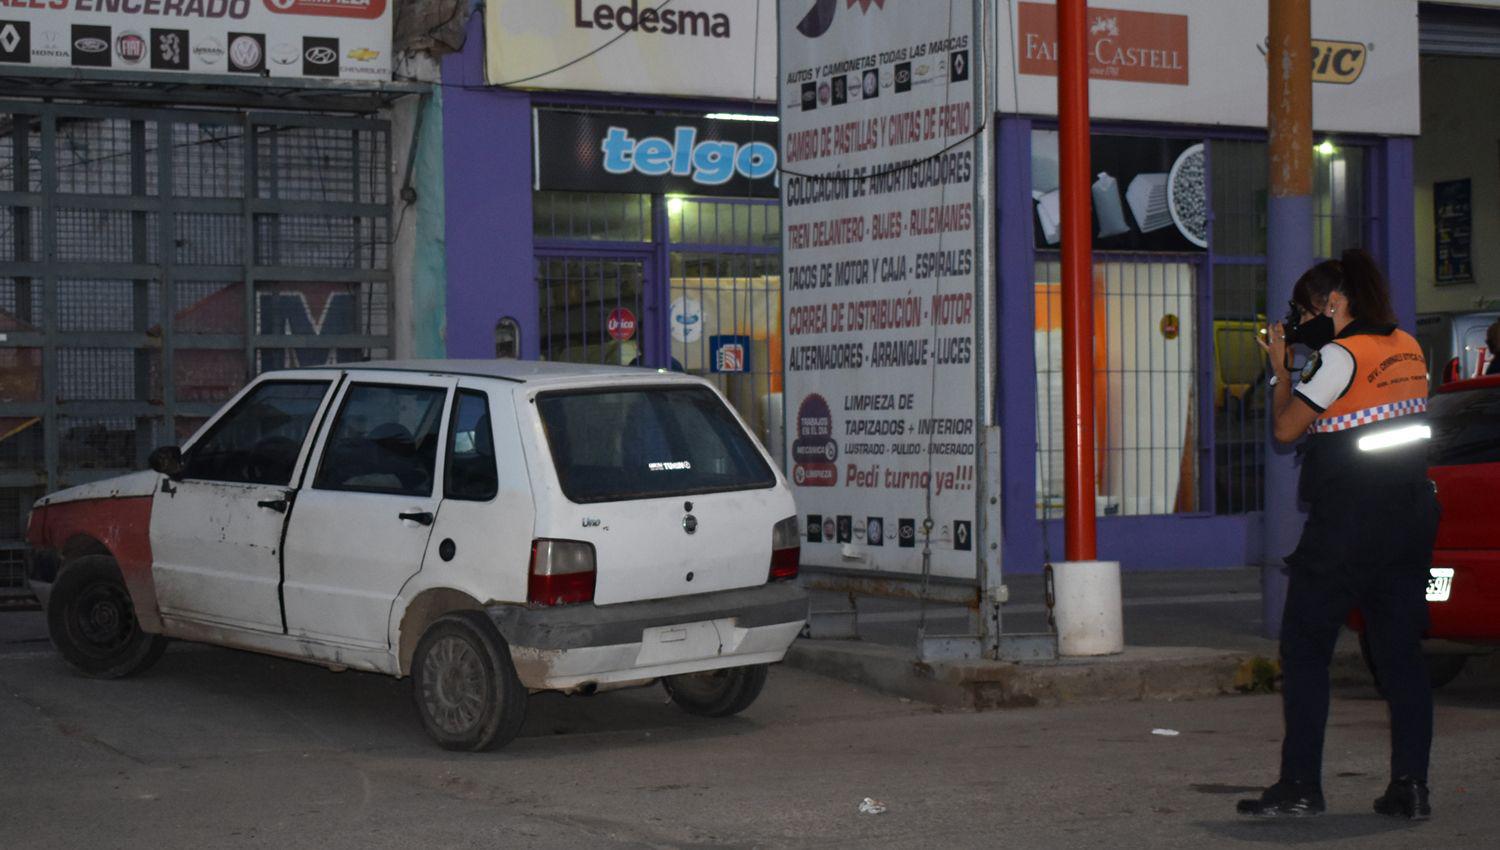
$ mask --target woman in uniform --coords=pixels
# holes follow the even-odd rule
[[[1340,629],[1352,607],[1362,609],[1370,648],[1389,702],[1391,729],[1391,782],[1373,806],[1378,813],[1409,818],[1429,817],[1427,773],[1432,730],[1432,697],[1419,641],[1428,624],[1425,591],[1438,514],[1435,492],[1425,473],[1427,368],[1417,340],[1396,326],[1386,282],[1368,253],[1356,249],[1310,268],[1295,284],[1288,322],[1270,326],[1265,347],[1272,365],[1274,435],[1287,444],[1305,436],[1298,495],[1310,511],[1296,550],[1285,558],[1290,576],[1281,632],[1285,732],[1279,780],[1258,798],[1239,801],[1240,813],[1264,816],[1316,815],[1326,809],[1321,784],[1324,735],[1329,705],[1329,665]],[[1294,388],[1287,360],[1288,343],[1301,343],[1313,352]]]

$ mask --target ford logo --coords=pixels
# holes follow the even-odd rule
[[[327,65],[337,60],[337,54],[334,49],[324,46],[319,46],[308,49],[304,54],[307,61],[312,64],[317,65]]]
[[[102,39],[93,37],[78,38],[74,43],[74,47],[78,50],[87,53],[99,53],[107,50],[109,46],[108,42]]]

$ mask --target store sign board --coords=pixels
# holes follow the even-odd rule
[[[812,565],[920,574],[923,529],[929,517],[932,573],[971,580],[977,573],[975,529],[979,456],[976,393],[979,251],[984,215],[979,202],[982,144],[975,139],[983,120],[975,0],[817,2],[781,0],[780,44],[784,370],[788,476],[795,488],[804,536],[803,560]]]
[[[376,81],[391,79],[392,16],[389,0],[19,0],[0,4],[0,68],[17,65],[44,68],[80,68],[173,73],[223,74],[229,77],[297,77]]]
[[[697,116],[683,116],[537,110],[536,115],[535,169],[537,189],[598,192],[661,193],[776,198],[778,193],[777,129],[767,122],[710,119]]]
[[[487,81],[492,85],[549,90],[572,90],[771,101],[775,95],[775,0],[560,0],[490,0],[484,10]]]
[[[1088,7],[1088,55],[1090,76],[1094,78],[1188,86],[1188,17],[1182,15]],[[1020,73],[1055,77],[1057,73],[1057,28],[1055,8],[1049,4],[1023,2],[1019,4],[1017,46]]]
[[[1207,3],[1191,0],[1107,0],[1107,5],[1089,7],[1090,115],[1096,119],[1266,127],[1267,113],[1268,0]],[[1313,118],[1316,131],[1416,135],[1420,132],[1417,0],[1320,0],[1312,5]],[[996,19],[996,95],[1000,111],[1042,115],[1056,115],[1056,5],[1048,0],[1025,0],[1000,7]]]

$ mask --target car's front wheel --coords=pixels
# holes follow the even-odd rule
[[[115,561],[106,555],[91,555],[78,558],[64,566],[53,584],[47,605],[47,619],[50,638],[62,656],[82,673],[95,678],[120,678],[145,670],[159,659],[166,647],[166,638],[142,630],[136,617],[132,601]]]
[[[501,746],[515,738],[524,723],[528,693],[515,672],[508,645],[488,619],[480,612],[467,611],[450,614],[436,620],[424,633],[415,650],[412,671],[415,705],[428,734],[440,745],[449,750],[483,751]]]
[[[670,698],[681,708],[691,714],[710,717],[730,716],[746,709],[756,700],[764,686],[768,673],[768,665],[756,665],[665,677],[662,684]]]

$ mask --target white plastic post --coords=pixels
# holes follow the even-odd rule
[[[1058,651],[1061,656],[1093,656],[1115,654],[1123,651],[1123,620],[1119,562],[1103,561],[1073,561],[1055,563],[1053,567],[1054,611],[1058,637]]]

